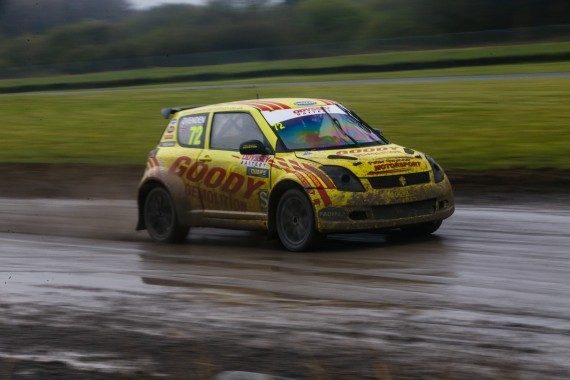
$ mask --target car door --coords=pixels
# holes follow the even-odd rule
[[[205,211],[205,215],[212,217],[234,219],[258,219],[266,214],[270,176],[270,164],[273,155],[240,155],[239,150],[239,145],[248,140],[258,140],[268,145],[262,132],[250,113],[246,112],[220,112],[214,114],[210,128],[209,149],[202,151],[198,160],[208,168],[200,182],[200,194]]]

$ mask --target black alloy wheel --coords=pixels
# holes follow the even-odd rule
[[[189,227],[179,225],[174,203],[168,191],[162,187],[156,187],[150,191],[145,200],[144,209],[144,219],[147,231],[152,239],[159,242],[174,243],[180,243],[184,241],[189,231]]]
[[[315,228],[315,221],[313,209],[309,199],[301,190],[295,189],[290,189],[283,194],[278,203],[276,214],[276,226],[278,235],[281,242],[285,248],[291,251],[302,251],[312,247],[317,242],[320,235]]]

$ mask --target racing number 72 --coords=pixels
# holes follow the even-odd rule
[[[194,126],[190,127],[191,134],[189,140],[189,145],[201,145],[201,137],[203,133],[203,127],[201,126]]]

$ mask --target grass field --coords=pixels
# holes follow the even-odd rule
[[[321,97],[338,100],[355,110],[371,124],[384,130],[387,137],[396,143],[428,152],[449,169],[559,168],[570,169],[570,78],[537,78],[475,81],[361,85],[296,85],[285,87],[264,87],[261,96],[266,97],[293,96]],[[160,108],[172,105],[213,103],[256,97],[257,88],[226,88],[188,91],[133,91],[86,94],[77,93],[66,95],[32,94],[0,97],[0,111],[1,139],[0,162],[96,163],[101,164],[144,164],[148,151],[154,147],[166,124],[159,114]]]
[[[525,45],[495,46],[455,49],[447,49],[352,55],[336,57],[274,61],[192,67],[144,69],[75,75],[58,75],[41,77],[9,79],[0,80],[0,88],[22,85],[64,83],[85,83],[142,78],[165,78],[186,75],[192,75],[209,73],[232,74],[265,70],[301,69],[314,68],[325,68],[364,65],[381,65],[399,63],[427,63],[445,60],[456,60],[539,55],[551,55],[565,53],[570,53],[570,42],[557,42]],[[458,68],[446,70],[423,70],[407,72],[405,76],[460,75],[485,73],[540,72],[569,71],[570,66],[569,62],[555,62],[551,63],[524,65],[502,65]],[[375,77],[388,77],[402,76],[402,73],[391,73],[376,73]],[[263,82],[268,79],[256,79]]]

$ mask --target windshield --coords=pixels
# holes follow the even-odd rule
[[[314,107],[299,109],[292,109],[272,111],[262,111],[263,115],[284,144],[288,150],[306,150],[350,146],[364,146],[384,144],[385,142],[368,127],[336,105],[329,105],[322,107]]]

